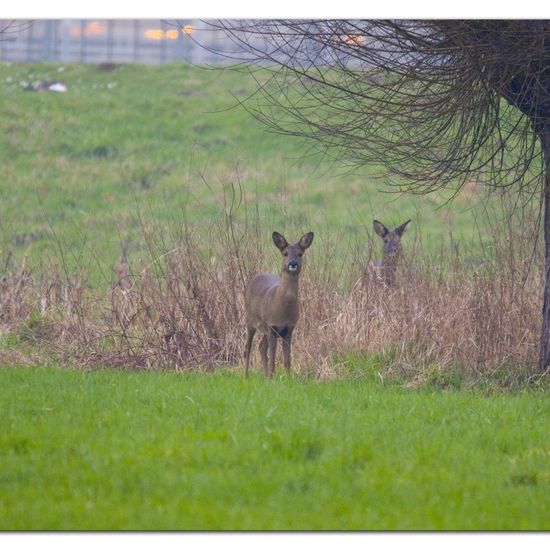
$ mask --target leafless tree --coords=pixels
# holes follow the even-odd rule
[[[540,198],[545,244],[545,283],[539,369],[545,372],[550,366],[550,21],[540,20],[367,21],[359,20],[216,21],[212,26],[231,38],[236,47],[227,56],[273,68],[271,79],[258,81],[258,93],[245,105],[261,120],[277,131],[310,138],[328,153],[352,165],[379,164],[391,174],[400,176],[398,186],[423,193],[451,185],[456,189],[473,177],[490,187],[525,191]]]

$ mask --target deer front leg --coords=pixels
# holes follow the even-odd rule
[[[293,328],[289,328],[284,336],[283,335],[282,342],[283,356],[284,366],[287,374],[290,374],[291,360],[291,345]]]
[[[268,340],[266,335],[263,335],[259,345],[259,349],[261,358],[262,365],[264,372],[267,377],[269,376],[268,365]]]
[[[244,375],[247,379],[249,369],[251,348],[256,329],[252,327],[247,327],[247,339],[245,349],[245,368]]]
[[[275,331],[271,328],[270,328],[267,335],[268,351],[269,356],[268,371],[268,378],[272,378],[274,373],[275,365],[276,352],[277,342],[277,335]]]

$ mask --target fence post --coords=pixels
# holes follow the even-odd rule
[[[138,47],[139,43],[138,37],[139,33],[139,21],[134,19],[133,22],[133,62],[137,62],[139,57]]]
[[[107,20],[107,61],[112,61],[113,57],[113,30],[114,22],[112,19],[108,19],[110,20]]]
[[[167,45],[166,32],[166,24],[164,20],[160,20],[160,27],[163,33],[163,37],[161,41],[160,62],[162,64],[166,62]]]
[[[44,52],[44,59],[46,62],[55,60],[55,30],[54,26],[57,21],[51,20],[47,20],[43,23],[45,24],[44,31],[44,39],[42,51]]]
[[[82,64],[85,60],[85,46],[86,48],[85,39],[85,20],[80,20],[80,61]]]
[[[70,61],[70,32],[71,20],[67,19],[63,19],[61,22],[61,37],[60,60],[66,63]]]

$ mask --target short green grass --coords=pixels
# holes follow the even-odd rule
[[[195,223],[207,233],[210,225],[223,211],[223,187],[240,180],[250,210],[259,212],[267,246],[273,229],[295,233],[313,230],[320,247],[330,234],[343,235],[343,239],[366,244],[375,217],[392,226],[413,217],[413,230],[420,228],[428,247],[437,252],[450,233],[465,247],[478,242],[476,220],[483,225],[482,190],[461,195],[451,206],[442,206],[446,197],[440,194],[423,197],[383,193],[387,189],[375,166],[366,166],[354,174],[345,173],[341,165],[327,161],[299,139],[272,133],[237,104],[253,92],[256,83],[244,74],[227,70],[207,70],[180,63],[158,66],[127,65],[107,74],[94,65],[68,64],[0,64],[0,159],[4,184],[0,193],[0,263],[11,250],[19,259],[28,254],[34,270],[50,269],[52,255],[63,261],[69,271],[81,266],[94,282],[110,276],[124,245],[132,258],[146,255],[141,221],[174,229],[186,222]],[[66,93],[23,91],[24,83],[61,78],[69,87]],[[243,207],[236,215],[238,220],[244,217]]]
[[[415,390],[383,386],[365,378],[323,382],[280,376],[270,383],[257,373],[247,382],[235,371],[200,374],[105,371],[83,372],[51,368],[2,367],[0,371],[0,529],[31,530],[301,530],[550,529],[550,404],[545,393],[531,392],[485,396],[476,393]]]

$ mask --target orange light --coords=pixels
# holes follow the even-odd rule
[[[70,35],[74,36],[91,35],[104,33],[106,29],[106,25],[98,22],[99,21],[93,21],[88,23],[84,27],[78,26],[73,26],[70,31]]]
[[[195,30],[195,28],[190,25],[185,25],[182,29],[183,33],[188,35],[192,34]]]
[[[160,41],[165,39],[172,40],[177,40],[179,36],[179,29],[172,29],[165,31],[161,29],[149,29],[145,31],[144,35],[147,39]]]
[[[348,35],[343,37],[342,38],[344,42],[344,43],[352,45],[352,44],[359,45],[363,43],[364,41],[364,37],[360,35]]]
[[[88,34],[100,34],[104,32],[106,27],[105,25],[95,21],[96,22],[91,22],[86,25],[85,29],[85,33]]]
[[[146,30],[144,34],[147,39],[154,40],[162,40],[164,36],[164,32],[160,29],[148,29],[150,30]]]

